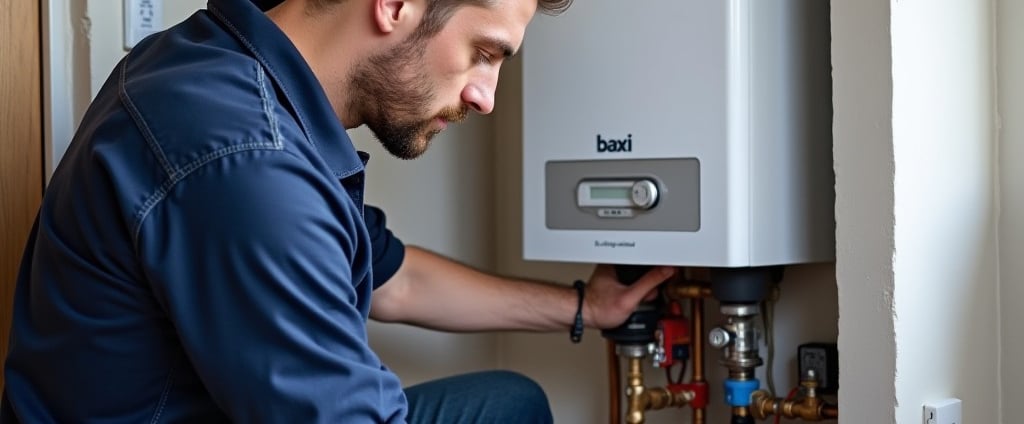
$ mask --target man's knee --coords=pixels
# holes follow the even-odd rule
[[[519,399],[525,401],[535,401],[547,403],[547,397],[540,385],[530,378],[516,372],[510,371],[492,371],[493,379],[497,382],[496,386],[503,388],[503,395],[512,398]]]
[[[497,392],[495,396],[491,397],[491,401],[499,403],[507,416],[517,416],[525,422],[534,423],[552,423],[552,418],[550,406],[547,396],[540,385],[530,378],[518,373],[510,371],[490,371],[487,377],[492,383]]]
[[[549,424],[553,422],[550,405],[546,395],[540,385],[533,380],[519,373],[508,371],[482,371],[445,378],[424,383],[406,389],[410,407],[409,423],[508,424]]]

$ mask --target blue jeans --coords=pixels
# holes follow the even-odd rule
[[[553,420],[547,397],[540,386],[532,380],[522,375],[507,371],[488,371],[467,374],[426,382],[405,389],[409,404],[409,424],[551,424]]]

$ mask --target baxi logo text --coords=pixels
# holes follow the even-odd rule
[[[606,152],[631,152],[632,148],[632,141],[631,134],[627,134],[627,138],[618,140],[612,139],[605,139],[598,133],[596,137],[597,148],[597,152],[601,153]]]

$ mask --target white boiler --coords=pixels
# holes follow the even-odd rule
[[[724,267],[775,265],[833,260],[834,240],[829,10],[827,0],[577,0],[565,14],[555,17],[537,15],[523,43],[523,108],[524,258],[533,260]]]

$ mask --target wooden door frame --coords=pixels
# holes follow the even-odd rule
[[[13,309],[13,299],[23,253],[43,192],[45,179],[43,138],[47,130],[43,124],[44,114],[42,57],[43,53],[43,0],[18,0],[7,5],[3,17],[3,35],[7,37],[2,45],[4,56],[2,87],[3,93],[0,102],[0,142],[6,155],[0,159],[0,231],[0,280],[0,359],[5,359]],[[3,373],[0,367],[0,386],[3,386]]]

